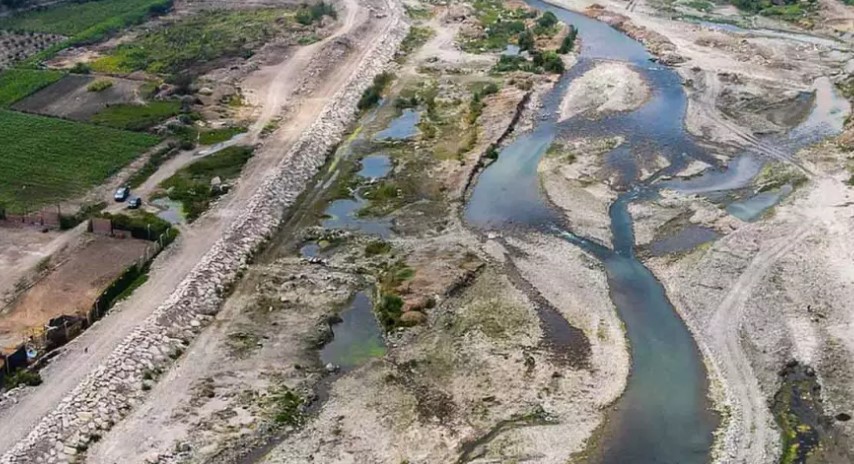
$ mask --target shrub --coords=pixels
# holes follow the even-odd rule
[[[70,68],[69,72],[75,74],[90,74],[92,68],[86,63],[82,62],[78,62],[71,68]]]
[[[564,38],[558,51],[560,54],[564,54],[568,53],[573,50],[578,31],[575,26],[570,26],[568,34]]]
[[[337,13],[332,5],[322,1],[311,6],[305,5],[297,12],[296,17],[297,22],[304,25],[310,25],[316,21],[321,20],[323,16],[329,16],[333,18],[337,18]]]
[[[37,386],[42,383],[42,379],[39,373],[37,372],[26,369],[21,369],[5,377],[4,382],[5,389],[11,389],[22,385],[31,386]]]
[[[104,79],[100,79],[94,81],[87,86],[87,91],[92,92],[100,92],[109,88],[113,86],[113,82],[110,80]]]
[[[557,17],[551,11],[547,11],[539,18],[538,18],[536,22],[539,27],[544,28],[549,28],[555,26],[558,22]]]
[[[376,308],[380,321],[385,329],[389,331],[393,329],[399,325],[401,314],[402,316],[403,300],[398,295],[386,293],[382,295],[379,303]]]
[[[535,51],[535,40],[533,35],[531,31],[526,29],[525,31],[519,34],[518,40],[518,44],[520,51]]]
[[[365,248],[365,254],[368,256],[373,256],[387,253],[391,250],[391,246],[389,243],[382,240],[376,240],[367,244]]]
[[[162,235],[173,238],[171,223],[160,218],[154,214],[144,211],[138,211],[131,215],[120,213],[102,213],[99,217],[111,220],[113,229],[129,231],[134,238],[156,241]]]
[[[395,76],[387,71],[375,76],[371,86],[365,90],[357,105],[359,110],[365,110],[374,106],[380,101],[382,94],[386,87],[390,84],[394,77]]]

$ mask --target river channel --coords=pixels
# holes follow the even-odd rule
[[[661,284],[636,256],[633,223],[627,207],[634,201],[651,199],[665,183],[656,181],[680,172],[693,158],[715,166],[707,176],[697,177],[696,183],[716,192],[745,187],[758,172],[765,160],[745,152],[728,171],[684,129],[687,99],[677,72],[655,62],[641,44],[599,21],[534,0],[527,1],[532,6],[555,13],[561,20],[578,28],[582,46],[577,64],[569,70],[544,102],[543,117],[533,131],[514,140],[478,178],[465,209],[466,224],[479,231],[511,234],[537,232],[558,235],[599,259],[607,273],[612,301],[624,323],[631,349],[632,367],[625,392],[610,412],[600,446],[591,451],[593,462],[697,464],[709,462],[714,432],[721,421],[708,399],[709,383],[703,359],[689,331],[672,306]],[[605,156],[606,163],[620,174],[617,186],[621,192],[610,208],[612,240],[611,247],[572,233],[561,213],[551,206],[542,194],[536,166],[557,135],[572,137],[624,137],[626,142]],[[624,62],[642,75],[653,91],[650,100],[637,110],[592,120],[580,116],[558,123],[554,117],[561,96],[571,81],[604,60]],[[641,181],[636,160],[658,155],[665,157],[671,164],[649,179]],[[828,135],[836,129],[838,108],[820,108],[832,116],[818,119],[834,122],[819,135]],[[796,147],[811,141],[787,137],[781,149],[791,153]],[[741,165],[748,171],[741,182],[731,182]],[[791,132],[795,135],[805,133],[803,127]],[[813,115],[806,123],[816,124]],[[809,127],[811,135],[816,133],[815,127]]]

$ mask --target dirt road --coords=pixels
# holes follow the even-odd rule
[[[165,300],[202,257],[223,234],[234,218],[239,216],[269,170],[276,165],[302,132],[315,120],[331,97],[339,91],[349,74],[342,71],[336,78],[317,83],[311,98],[301,100],[287,121],[287,129],[279,131],[267,139],[265,145],[248,164],[233,193],[222,199],[218,205],[185,230],[177,242],[154,262],[148,282],[137,290],[131,297],[116,307],[110,315],[97,323],[67,347],[42,373],[45,384],[22,395],[15,404],[8,404],[0,414],[0,449],[9,449],[29,432],[39,420],[53,409],[91,371],[104,361],[121,341]],[[325,40],[303,48],[291,58],[276,66],[269,79],[259,81],[257,88],[270,98],[263,100],[264,108],[257,127],[264,127],[278,112],[283,102],[291,100],[303,78],[306,64],[323,46],[352,30],[362,21],[366,21],[371,16],[354,0],[345,0],[346,13],[339,30]],[[354,62],[358,63],[363,55],[357,55]],[[340,68],[355,71],[356,66]]]

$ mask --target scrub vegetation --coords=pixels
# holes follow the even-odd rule
[[[746,12],[776,17],[786,20],[797,20],[801,19],[816,8],[817,4],[815,0],[802,1],[796,0],[784,0],[780,1],[762,0],[731,0],[731,3],[740,9]]]
[[[157,143],[160,139],[154,136],[64,120],[0,110],[0,174],[0,202],[11,212],[31,211],[47,204],[81,194],[116,172],[126,164]]]
[[[58,71],[24,69],[9,69],[0,73],[0,107],[7,107],[12,104],[61,79],[65,74]]]
[[[165,190],[165,195],[172,200],[181,202],[189,222],[194,220],[207,210],[213,200],[223,193],[223,189],[211,184],[213,179],[219,177],[223,183],[238,177],[243,167],[252,156],[253,148],[244,146],[233,146],[202,159],[182,169],[159,186]]]
[[[264,44],[276,36],[305,24],[306,18],[310,18],[308,25],[333,10],[329,7],[318,17],[311,13],[306,17],[298,17],[302,13],[286,9],[225,10],[206,11],[156,28],[144,34],[133,41],[120,45],[109,54],[95,61],[92,65],[93,70],[114,73],[127,73],[140,70],[158,74],[174,74],[186,71],[190,68],[215,62],[224,58],[249,57]]]

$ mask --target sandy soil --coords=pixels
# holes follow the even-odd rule
[[[73,389],[86,374],[100,364],[122,340],[173,292],[175,287],[217,240],[234,217],[238,216],[270,168],[275,165],[302,131],[317,117],[326,103],[340,88],[347,77],[347,73],[337,73],[334,77],[317,82],[310,98],[303,99],[287,121],[287,127],[270,137],[249,163],[232,193],[220,200],[216,207],[186,229],[177,242],[157,258],[150,273],[149,281],[123,302],[107,317],[100,321],[63,349],[63,353],[41,372],[45,383],[24,395],[0,414],[0,445],[5,448],[16,442],[44,415],[53,409],[56,404]],[[283,92],[291,91],[302,80],[304,68],[292,66],[287,60],[279,65],[284,83],[278,81]],[[343,31],[353,29],[357,22],[365,21],[368,15],[360,7],[356,13],[348,13],[342,25]],[[273,104],[270,115],[278,113],[279,104],[288,96],[274,96],[266,103]],[[348,55],[347,64],[342,69],[355,70],[360,54]],[[319,42],[308,47],[316,52],[324,43]],[[375,32],[368,32],[361,39],[368,42]],[[336,39],[337,33],[327,41]],[[356,4],[348,3],[351,8]]]
[[[559,109],[560,120],[566,120],[578,114],[586,114],[590,116],[601,116],[614,112],[630,111],[640,107],[649,97],[649,88],[640,74],[623,63],[601,63],[574,80],[566,91]]]
[[[49,258],[56,263],[62,259],[52,258],[64,250],[70,250],[76,248],[80,243],[85,227],[79,227],[63,233],[51,232],[44,233],[34,228],[23,228],[3,226],[0,235],[0,304],[5,305],[15,297],[23,287],[31,285],[33,280],[40,274],[37,269],[38,264]]]
[[[27,338],[28,334],[38,333],[49,320],[63,314],[74,315],[85,314],[91,307],[99,293],[130,264],[142,258],[150,246],[149,242],[133,239],[124,240],[105,237],[90,236],[85,244],[78,249],[66,260],[58,264],[47,276],[21,295],[4,311],[0,320],[0,346],[5,350],[15,347]]]

